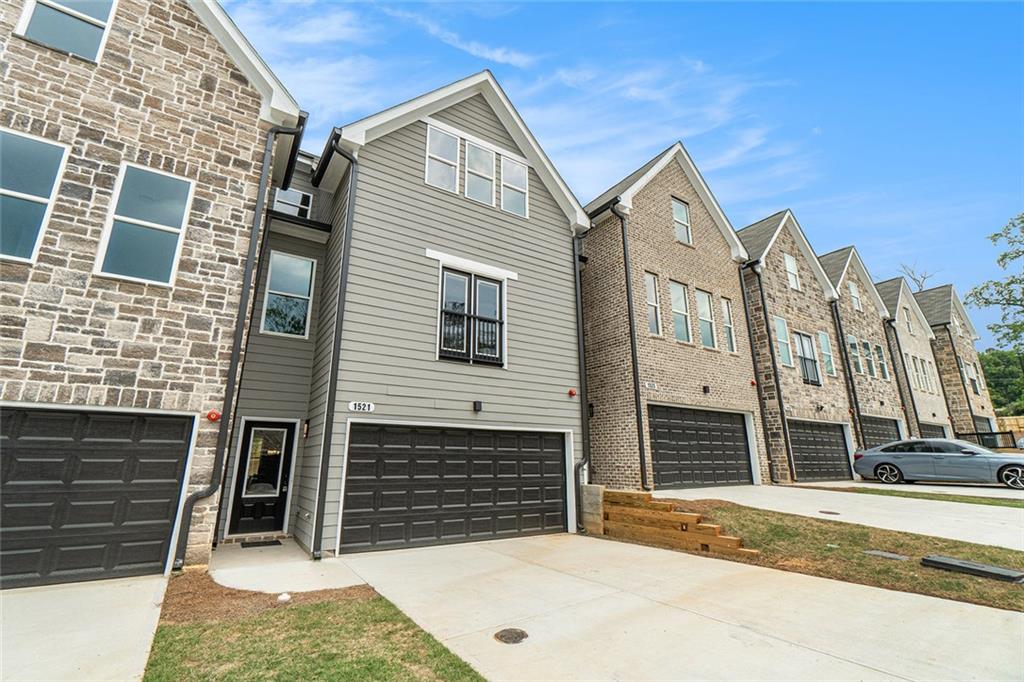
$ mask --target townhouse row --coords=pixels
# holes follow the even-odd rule
[[[0,417],[0,585],[11,587],[136,575],[207,562],[211,547],[225,541],[288,538],[315,559],[339,553],[577,530],[581,482],[636,489],[849,478],[851,450],[903,436],[953,435],[991,429],[993,414],[974,348],[975,332],[951,286],[913,294],[900,279],[875,284],[854,247],[817,257],[789,210],[735,231],[682,145],[676,143],[586,206],[578,202],[494,78],[487,70],[334,130],[319,156],[299,151],[307,116],[217,3],[202,0],[109,0],[86,5],[58,0],[1,0],[0,43],[5,76],[0,99]]]

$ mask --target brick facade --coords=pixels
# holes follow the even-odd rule
[[[952,317],[960,325],[937,325],[932,328],[935,335],[932,346],[954,431],[960,433],[972,433],[978,430],[974,424],[973,417],[989,419],[993,424],[995,417],[986,382],[979,383],[977,395],[972,389],[971,382],[966,374],[962,375],[957,360],[958,356],[965,367],[975,367],[980,381],[984,380],[983,370],[967,322],[957,310],[958,306],[953,306]]]
[[[0,126],[70,145],[68,161],[35,265],[3,262],[0,373],[3,401],[181,411],[200,415],[223,406],[232,339],[259,176],[265,125],[260,122],[261,97],[185,2],[120,0],[104,51],[98,64],[34,44],[12,34],[24,3],[3,0],[0,15],[0,47],[3,90]],[[195,181],[195,196],[187,219],[176,281],[172,287],[132,283],[91,273],[122,161],[159,169]],[[188,541],[187,563],[206,563],[217,506],[216,496],[197,504]],[[201,488],[210,478],[218,425],[200,418],[187,492]]]

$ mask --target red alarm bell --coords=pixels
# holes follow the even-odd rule
[[[568,389],[568,394],[570,398],[576,397],[577,393],[576,389],[572,388]]]
[[[220,412],[214,409],[209,411],[206,415],[207,419],[212,422],[216,422],[220,420],[221,416]]]

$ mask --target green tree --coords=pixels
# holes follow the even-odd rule
[[[987,326],[995,336],[999,347],[1024,353],[1024,261],[1024,247],[1024,213],[1020,213],[1000,231],[988,237],[997,246],[1005,242],[1006,250],[997,257],[997,264],[1007,273],[1004,278],[985,282],[971,290],[965,298],[966,303],[980,307],[995,306],[1001,308],[1001,321]]]
[[[1024,356],[1013,351],[990,349],[979,354],[993,405],[998,414],[1007,416],[1024,415]]]

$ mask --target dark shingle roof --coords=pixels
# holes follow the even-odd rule
[[[875,283],[875,287],[892,317],[895,318],[897,313],[896,309],[898,302],[903,281],[903,277],[896,277],[884,281]]]
[[[847,246],[818,257],[819,262],[831,282],[837,287],[840,285],[840,280],[842,276],[853,250],[853,246]]]
[[[636,170],[624,178],[586,205],[584,209],[588,214],[605,203],[628,189],[642,177],[646,173],[668,152],[677,144],[673,143],[670,147],[660,152],[655,156]]]
[[[741,229],[737,233],[744,247],[747,251],[751,261],[760,259],[768,245],[777,231],[788,210],[788,208]]]
[[[931,327],[951,323],[953,289],[951,285],[947,284],[914,293],[914,297]]]

